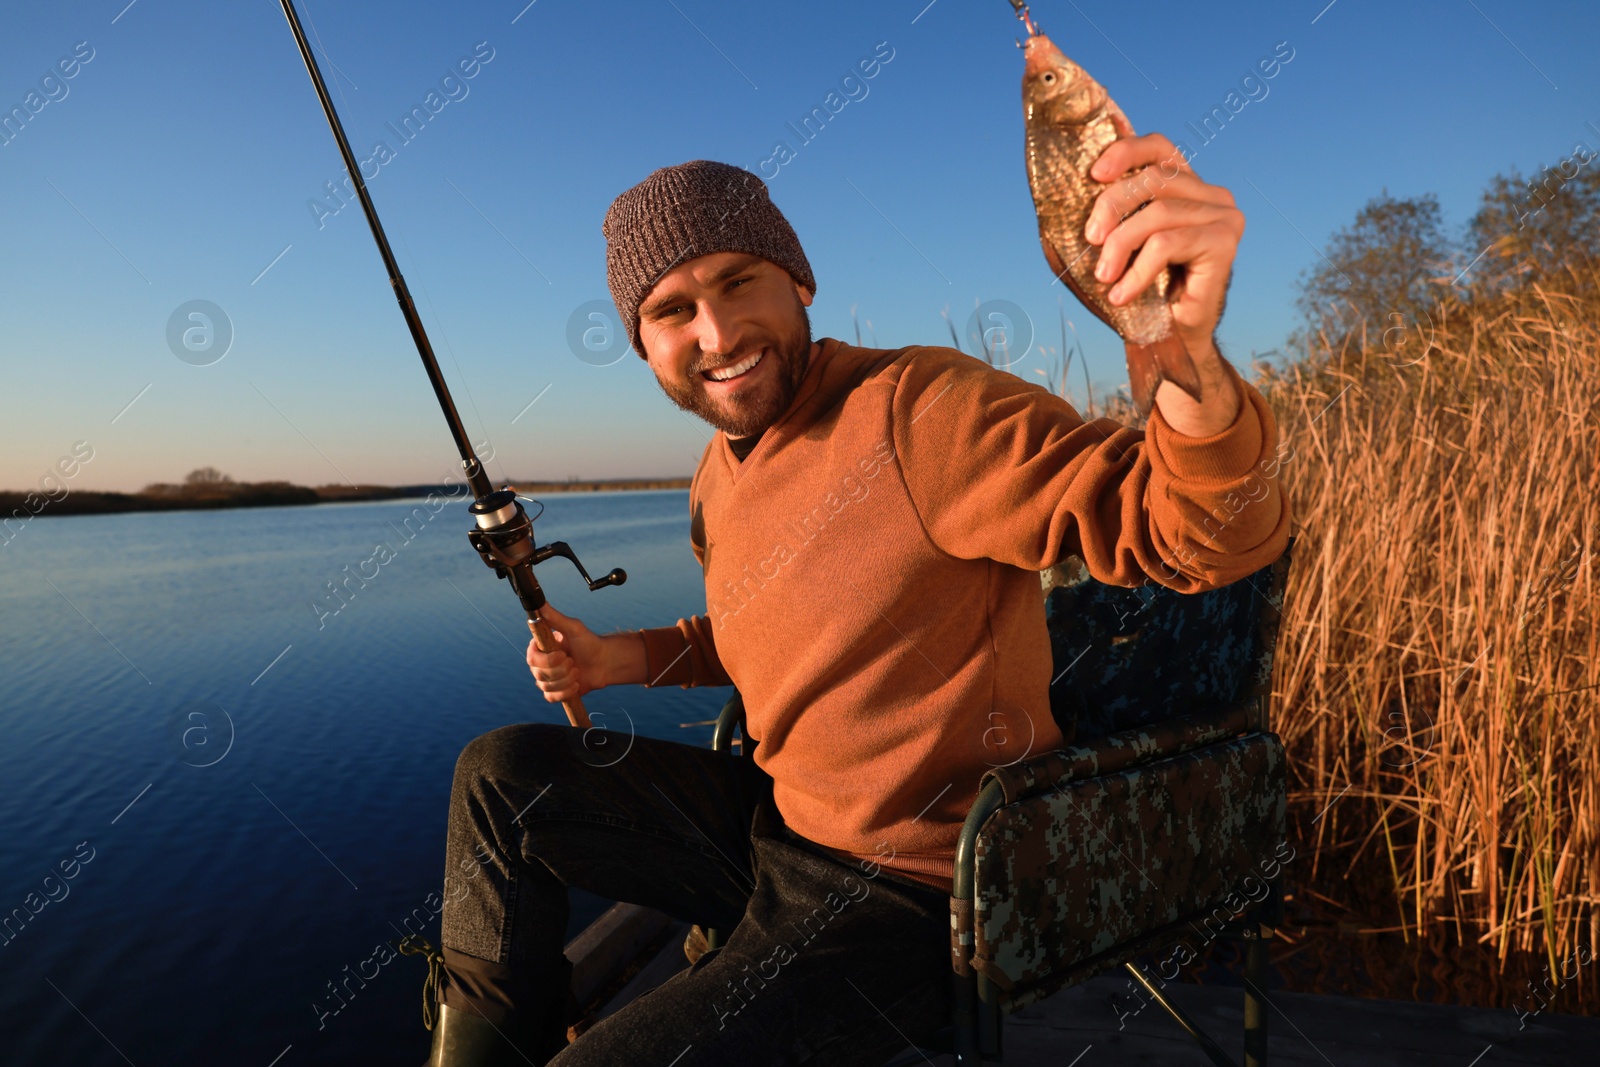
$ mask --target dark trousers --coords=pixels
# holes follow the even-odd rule
[[[570,966],[563,955],[568,886],[660,910],[682,920],[731,932],[726,943],[630,1006],[600,1022],[549,1062],[562,1067],[585,1065],[878,1065],[915,1040],[926,1040],[950,1019],[949,907],[947,894],[869,865],[837,861],[785,827],[772,801],[771,779],[749,759],[681,744],[606,731],[540,724],[502,727],[472,741],[458,759],[451,801],[442,936],[447,971],[446,1004],[487,1016],[524,1044],[531,1062],[557,1048],[568,1017]]]

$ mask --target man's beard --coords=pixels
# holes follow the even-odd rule
[[[762,433],[785,413],[794,399],[807,372],[811,342],[811,327],[806,309],[796,294],[793,305],[798,313],[787,336],[778,337],[751,335],[739,351],[728,356],[707,357],[703,354],[691,363],[686,373],[686,380],[669,380],[655,372],[661,388],[676,405],[732,437],[746,437]],[[707,391],[702,371],[735,364],[763,348],[769,350],[763,361],[776,361],[774,371],[760,387],[742,391],[742,395],[730,399],[733,407],[725,407],[712,400]]]

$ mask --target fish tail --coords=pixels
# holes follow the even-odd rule
[[[1197,402],[1202,401],[1202,389],[1199,374],[1181,338],[1175,332],[1159,340],[1146,345],[1128,341],[1125,345],[1131,392],[1140,416],[1148,415],[1159,383],[1163,380],[1172,381]]]

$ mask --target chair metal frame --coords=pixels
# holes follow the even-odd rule
[[[1280,559],[1246,579],[1256,594],[1252,669],[1229,706],[1208,714],[1178,717],[1069,746],[1055,754],[1067,767],[1090,766],[1095,778],[1183,755],[1205,758],[1210,747],[1258,734],[1276,740],[1270,732],[1271,675],[1293,543],[1292,539]],[[926,1055],[951,1053],[960,1067],[1002,1062],[1002,1017],[1014,1008],[1000,988],[986,976],[969,968],[966,975],[952,962],[953,1018],[929,1046],[916,1046],[884,1066],[899,1067],[922,1061]],[[1197,1043],[1216,1067],[1238,1067],[1234,1060],[1132,962],[1139,955],[1172,943],[1215,912],[1215,903],[1052,973],[1048,983],[1052,993],[1121,965],[1153,1001],[1166,1010]],[[1267,1060],[1267,1005],[1263,994],[1269,967],[1269,942],[1281,920],[1281,890],[1273,880],[1261,900],[1253,902],[1219,930],[1217,936],[1244,940],[1244,1067],[1265,1067]],[[1000,780],[989,778],[981,787],[961,830],[956,851],[951,911],[965,907],[970,916],[975,894],[978,839],[986,823],[1008,805]],[[736,690],[723,708],[713,734],[713,749],[731,754],[735,731],[744,736],[745,712],[742,696]],[[1160,731],[1164,742],[1159,751],[1129,757],[1128,736]],[[1066,784],[1090,780],[1068,773],[1009,803],[1018,804]],[[718,947],[725,940],[718,930],[705,930],[707,949]],[[746,735],[741,746],[745,757],[752,756],[755,745]],[[1262,576],[1268,576],[1268,590],[1255,585]],[[1108,747],[1120,753],[1107,760]]]

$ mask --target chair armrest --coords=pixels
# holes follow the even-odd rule
[[[745,710],[742,695],[735,689],[732,695],[721,710],[713,735],[712,744],[713,750],[731,754],[735,729],[744,735],[745,719]],[[742,747],[746,756],[753,747],[746,736]]]
[[[1006,805],[1048,791],[1068,782],[1113,773],[1153,759],[1171,757],[1248,730],[1254,701],[1244,701],[1222,712],[1196,716],[1183,715],[1081,744],[1071,746],[987,771],[980,782],[980,790],[991,781],[999,783]]]

